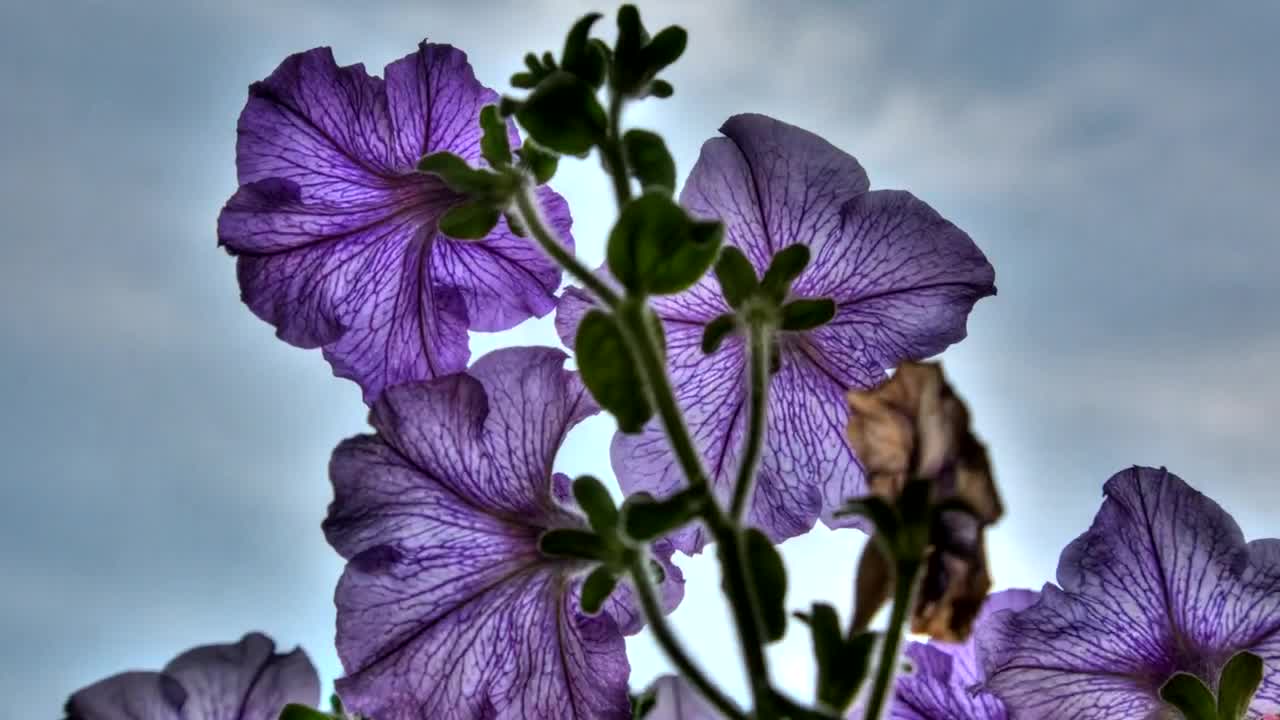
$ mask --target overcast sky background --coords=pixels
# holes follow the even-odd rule
[[[235,123],[248,87],[291,52],[331,44],[340,63],[364,62],[372,72],[412,50],[423,36],[465,48],[481,80],[501,90],[527,49],[559,48],[565,29],[591,3],[286,0],[61,2],[0,5],[0,468],[0,692],[10,717],[52,718],[71,690],[126,668],[157,668],[188,645],[233,641],[252,628],[308,649],[327,684],[337,675],[331,594],[342,566],[318,530],[331,494],[325,468],[332,445],[366,426],[357,387],[332,377],[320,354],[288,347],[239,303],[233,261],[216,248],[215,217],[233,190]],[[641,2],[648,24],[683,23],[691,32],[690,50],[671,72],[675,97],[635,108],[626,121],[664,132],[684,175],[705,141],[732,112],[759,111],[815,131],[861,159],[875,187],[909,188],[970,233],[995,265],[1000,295],[977,304],[968,339],[945,354],[949,374],[971,405],[979,433],[989,444],[1010,512],[990,542],[997,586],[1037,586],[1052,578],[1060,548],[1089,525],[1106,477],[1131,463],[1165,465],[1233,511],[1249,537],[1280,536],[1280,385],[1271,374],[1280,358],[1280,98],[1275,91],[1280,4],[1109,3]],[[744,689],[709,557],[681,562],[691,581],[674,621],[702,660],[738,694]],[[783,546],[793,573],[792,608],[826,597],[847,608],[859,534],[822,530]],[[555,183],[574,209],[576,238],[590,265],[600,262],[613,203],[602,201],[595,161],[565,164]],[[558,461],[560,470],[606,472],[611,420],[599,416],[577,430]],[[801,694],[812,684],[807,637],[795,625],[775,655],[785,685]],[[504,335],[472,337],[475,354],[506,344],[557,344],[549,316]],[[641,686],[667,666],[646,635],[630,641],[634,684]]]

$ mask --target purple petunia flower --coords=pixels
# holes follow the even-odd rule
[[[834,527],[833,513],[850,498],[867,493],[861,470],[843,438],[849,417],[844,397],[847,389],[874,387],[901,361],[932,356],[965,336],[966,317],[976,300],[995,293],[993,268],[967,235],[908,192],[870,191],[867,175],[855,159],[814,134],[761,115],[737,115],[720,128],[726,137],[707,140],[680,197],[685,207],[696,216],[721,218],[726,226],[726,242],[741,249],[761,273],[777,250],[798,242],[809,246],[813,260],[791,289],[796,297],[832,297],[838,305],[835,319],[814,331],[786,334],[781,340],[781,369],[772,379],[766,442],[749,520],[778,541],[806,532],[818,517]],[[730,339],[715,355],[703,355],[700,345],[704,324],[730,309],[710,275],[681,295],[653,298],[654,311],[662,318],[667,336],[669,371],[695,440],[706,461],[716,493],[723,499],[729,494],[746,424],[745,346],[740,338]],[[683,476],[657,421],[640,434],[614,436],[612,462],[624,490],[667,497],[684,485]],[[556,323],[563,340],[571,345],[579,320],[592,303],[586,293],[572,288],[561,297]],[[698,552],[708,539],[697,526],[674,536],[680,550]]]
[[[888,716],[894,720],[1005,720],[1006,714],[1002,703],[992,694],[977,688],[984,681],[976,658],[974,636],[964,643],[954,643],[931,641],[927,643],[911,642],[904,652],[914,671],[898,678]],[[998,612],[1021,610],[1032,604],[1037,596],[1035,592],[1024,590],[1007,590],[989,595],[975,623],[975,634],[980,632]],[[855,712],[848,716],[854,720],[861,718],[861,713]]]
[[[1234,653],[1249,650],[1265,660],[1264,678],[1249,710],[1258,715],[1280,711],[1280,539],[1245,541],[1237,524],[1221,507],[1164,469],[1134,468],[1114,475],[1105,486],[1106,498],[1090,529],[1065,548],[1058,567],[1058,586],[1046,584],[1037,603],[1022,611],[998,615],[978,638],[979,655],[988,677],[987,687],[1003,699],[1013,719],[1146,720],[1181,717],[1159,699],[1158,690],[1177,671],[1195,674],[1214,689],[1221,669]]]
[[[438,219],[461,198],[435,177],[415,171],[419,159],[428,152],[449,151],[481,167],[479,110],[499,97],[476,80],[464,53],[451,46],[423,43],[416,52],[386,66],[384,79],[369,76],[360,64],[339,68],[327,47],[289,56],[268,78],[252,85],[238,125],[237,166],[239,187],[218,218],[218,240],[235,256],[243,301],[287,342],[304,348],[322,347],[336,375],[357,381],[370,403],[385,386],[464,370],[469,356],[467,330],[498,331],[553,309],[561,271],[530,243],[512,234],[503,219],[484,241],[461,243],[437,232]],[[542,186],[537,192],[548,222],[569,245],[570,213],[561,196]],[[512,125],[509,136],[514,148],[519,139]]]
[[[107,678],[74,693],[65,705],[69,720],[275,720],[287,703],[315,707],[319,701],[320,687],[315,669],[301,648],[286,654],[275,654],[273,642],[261,633],[250,633],[234,644],[199,646],[174,658],[161,672],[126,672]]]
[[[378,433],[348,439],[335,450],[330,468],[336,495],[323,528],[331,544],[349,561],[335,595],[338,612],[337,648],[348,675],[336,683],[343,700],[351,710],[380,720],[501,718],[605,720],[628,717],[628,666],[622,635],[639,631],[642,621],[632,602],[630,586],[620,585],[597,617],[583,615],[579,601],[581,563],[541,555],[537,539],[547,529],[585,527],[583,517],[568,505],[568,477],[551,474],[554,457],[569,428],[598,410],[576,374],[563,369],[565,353],[549,348],[511,348],[489,353],[466,373],[390,388],[371,406],[370,421]],[[669,561],[672,547],[655,549],[665,566],[664,605],[673,609],[683,594],[683,577]]]

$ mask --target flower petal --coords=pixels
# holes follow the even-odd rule
[[[1081,719],[1147,717],[1143,713],[1160,706],[1156,692],[1175,671],[1193,672],[1213,685],[1223,664],[1238,650],[1254,650],[1267,657],[1269,682],[1255,701],[1254,710],[1267,711],[1275,706],[1277,676],[1280,672],[1280,557],[1275,541],[1245,544],[1238,525],[1219,506],[1165,470],[1136,468],[1116,474],[1105,486],[1106,499],[1091,528],[1064,549],[1057,572],[1060,588],[1047,584],[1038,603],[1023,611],[999,615],[979,640],[979,653],[990,678],[989,686],[1004,699],[1016,716],[1050,706]]]
[[[243,301],[287,342],[304,348],[323,346],[336,374],[359,382],[369,403],[387,386],[463,370],[469,358],[466,329],[503,329],[552,308],[560,271],[529,248],[519,248],[503,224],[487,240],[463,246],[437,233],[438,218],[459,199],[437,179],[417,172],[416,163],[425,152],[450,151],[480,163],[478,113],[483,105],[497,101],[497,94],[477,82],[464,53],[452,47],[423,43],[417,52],[386,66],[387,81],[367,75],[362,66],[338,67],[327,47],[291,56],[269,77],[253,86],[238,127],[237,166],[241,186],[218,217],[219,241],[238,257]],[[559,196],[543,188],[542,201],[563,235],[568,234],[567,213]]]
[[[583,523],[557,500],[550,465],[568,428],[596,410],[575,374],[563,370],[564,352],[545,348],[512,348],[485,355],[468,373],[388,389],[372,407],[371,421],[380,434],[349,439],[336,449],[330,469],[336,497],[323,527],[330,542],[349,561],[335,596],[338,612],[337,648],[349,675],[337,683],[346,704],[359,713],[389,720],[425,717],[466,720],[477,717],[622,718],[627,714],[626,680],[629,673],[622,636],[610,614],[587,617],[578,609],[572,564],[546,558],[537,549],[538,536],[546,529]]]
[[[724,716],[707,702],[699,692],[682,677],[674,675],[664,675],[653,681],[649,691],[654,693],[655,702],[649,713],[644,716],[646,720],[721,720]]]
[[[967,316],[977,300],[995,293],[993,268],[967,235],[908,192],[876,191],[861,195],[844,206],[838,239],[815,251],[810,265],[792,287],[795,295],[834,298],[838,304],[836,318],[808,335],[832,372],[850,386],[865,387],[883,377],[883,371],[905,360],[932,356],[965,337]]]
[[[707,140],[681,194],[681,203],[697,216],[721,218],[726,224],[726,242],[742,249],[758,269],[766,267],[773,254],[792,243],[809,244],[815,256],[841,226],[840,206],[870,188],[867,176],[858,161],[815,134],[764,115],[746,114],[731,116],[720,129],[726,137]]]
[[[459,242],[440,236],[433,259],[435,281],[458,291],[464,302],[471,329],[483,331],[504,331],[531,317],[543,317],[556,306],[555,294],[561,282],[561,268],[541,251],[531,239],[516,236],[510,230],[505,219],[501,220],[484,242]],[[572,220],[568,206],[562,197],[546,186],[540,186],[535,194],[542,207],[544,220],[569,249],[574,248],[570,232]]]
[[[320,684],[315,668],[300,648],[286,654],[276,654],[274,641],[259,633],[250,633],[234,644],[199,646],[179,655],[165,667],[164,674],[173,677],[188,693],[183,717],[205,720],[275,720],[285,705],[293,703],[314,707],[320,702]]]
[[[889,715],[895,720],[1002,720],[1006,716],[1003,704],[993,695],[975,688],[984,680],[976,661],[974,642],[970,640],[960,644],[940,642],[910,643],[905,652],[913,667],[913,672],[899,677]],[[998,612],[1023,609],[1035,601],[1036,593],[1024,590],[1009,590],[989,595],[975,624],[975,632],[980,632],[987,620]]]
[[[66,704],[67,720],[134,720],[139,717],[148,720],[181,720],[183,707],[188,697],[187,691],[171,676],[155,672],[127,672],[112,676],[79,690],[70,697]]]

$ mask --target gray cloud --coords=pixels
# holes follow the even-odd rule
[[[329,678],[341,671],[332,650],[332,584],[341,568],[317,530],[329,496],[324,467],[333,442],[363,428],[363,411],[356,388],[332,378],[319,355],[285,347],[238,303],[231,261],[214,247],[213,218],[234,187],[234,123],[249,84],[294,50],[331,43],[341,62],[365,61],[371,70],[409,51],[423,35],[467,48],[480,76],[500,87],[526,49],[558,46],[563,28],[589,2],[431,3],[246,2],[177,4],[136,1],[11,5],[0,10],[0,232],[1,434],[9,492],[0,510],[0,558],[8,590],[0,599],[0,686],[15,716],[46,717],[73,688],[120,669],[158,665],[179,649],[261,628],[288,645],[303,641]],[[672,73],[676,97],[634,109],[628,120],[666,132],[682,172],[691,167],[701,143],[733,111],[763,111],[822,133],[863,160],[877,186],[908,187],[967,229],[992,258],[1002,294],[976,308],[969,339],[946,357],[992,451],[1012,509],[992,548],[1001,584],[1036,584],[1050,577],[1061,545],[1088,525],[1107,475],[1133,462],[1167,465],[1234,511],[1250,535],[1275,534],[1280,451],[1270,437],[1280,400],[1268,373],[1280,358],[1279,292],[1272,269],[1280,259],[1280,211],[1269,195],[1280,183],[1280,104],[1267,89],[1280,55],[1268,34],[1279,14],[1267,4],[1129,10],[1102,3],[936,5],[737,2],[689,3],[666,0],[643,5],[654,22],[682,22],[692,30],[690,53]],[[858,538],[818,532],[783,548],[799,573],[790,601],[799,608],[813,596],[845,601],[848,578],[817,571],[852,557]],[[595,209],[596,168],[567,165],[557,183],[576,206],[576,231],[588,261],[599,262],[609,215]],[[696,588],[675,620],[708,653],[725,635],[709,561],[687,561]],[[603,472],[609,423],[602,417],[576,435],[560,459],[564,470]],[[546,319],[508,336],[476,338],[477,347],[556,340]],[[658,673],[662,660],[644,637],[633,643],[637,682]],[[808,650],[793,636],[779,652],[803,669]],[[811,677],[798,669],[787,680],[800,693]]]

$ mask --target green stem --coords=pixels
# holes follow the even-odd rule
[[[554,235],[544,222],[531,188],[526,185],[516,193],[516,201],[523,223],[536,240],[541,248],[558,264],[595,295],[598,300],[607,307],[614,307],[619,304],[620,298],[615,291],[599,279],[574,256]]]
[[[611,176],[618,205],[621,209],[631,198],[631,188],[629,182],[629,173],[623,149],[620,131],[620,123],[624,99],[620,93],[611,92],[608,115],[608,135],[600,147],[605,171]]]
[[[753,592],[749,585],[740,534],[735,525],[716,508],[713,515],[706,518],[716,540],[724,581],[724,590],[732,610],[755,707],[755,720],[773,720],[773,693],[762,634],[763,621]]]
[[[641,556],[630,564],[630,572],[653,635],[673,663],[685,678],[710,702],[725,716],[734,720],[747,720],[747,716],[736,704],[717,688],[685,652],[669,625],[657,599],[655,590],[645,565],[645,558]]]
[[[897,672],[899,649],[904,624],[913,603],[920,564],[914,561],[899,561],[896,566],[896,582],[894,601],[888,628],[883,641],[875,680],[863,720],[880,720],[886,705],[886,701],[893,687]]]
[[[748,425],[746,441],[730,507],[730,517],[737,523],[744,517],[752,492],[763,446],[767,416],[767,407],[769,383],[769,359],[771,334],[767,325],[760,321],[751,321],[749,328],[749,355],[750,375]]]

